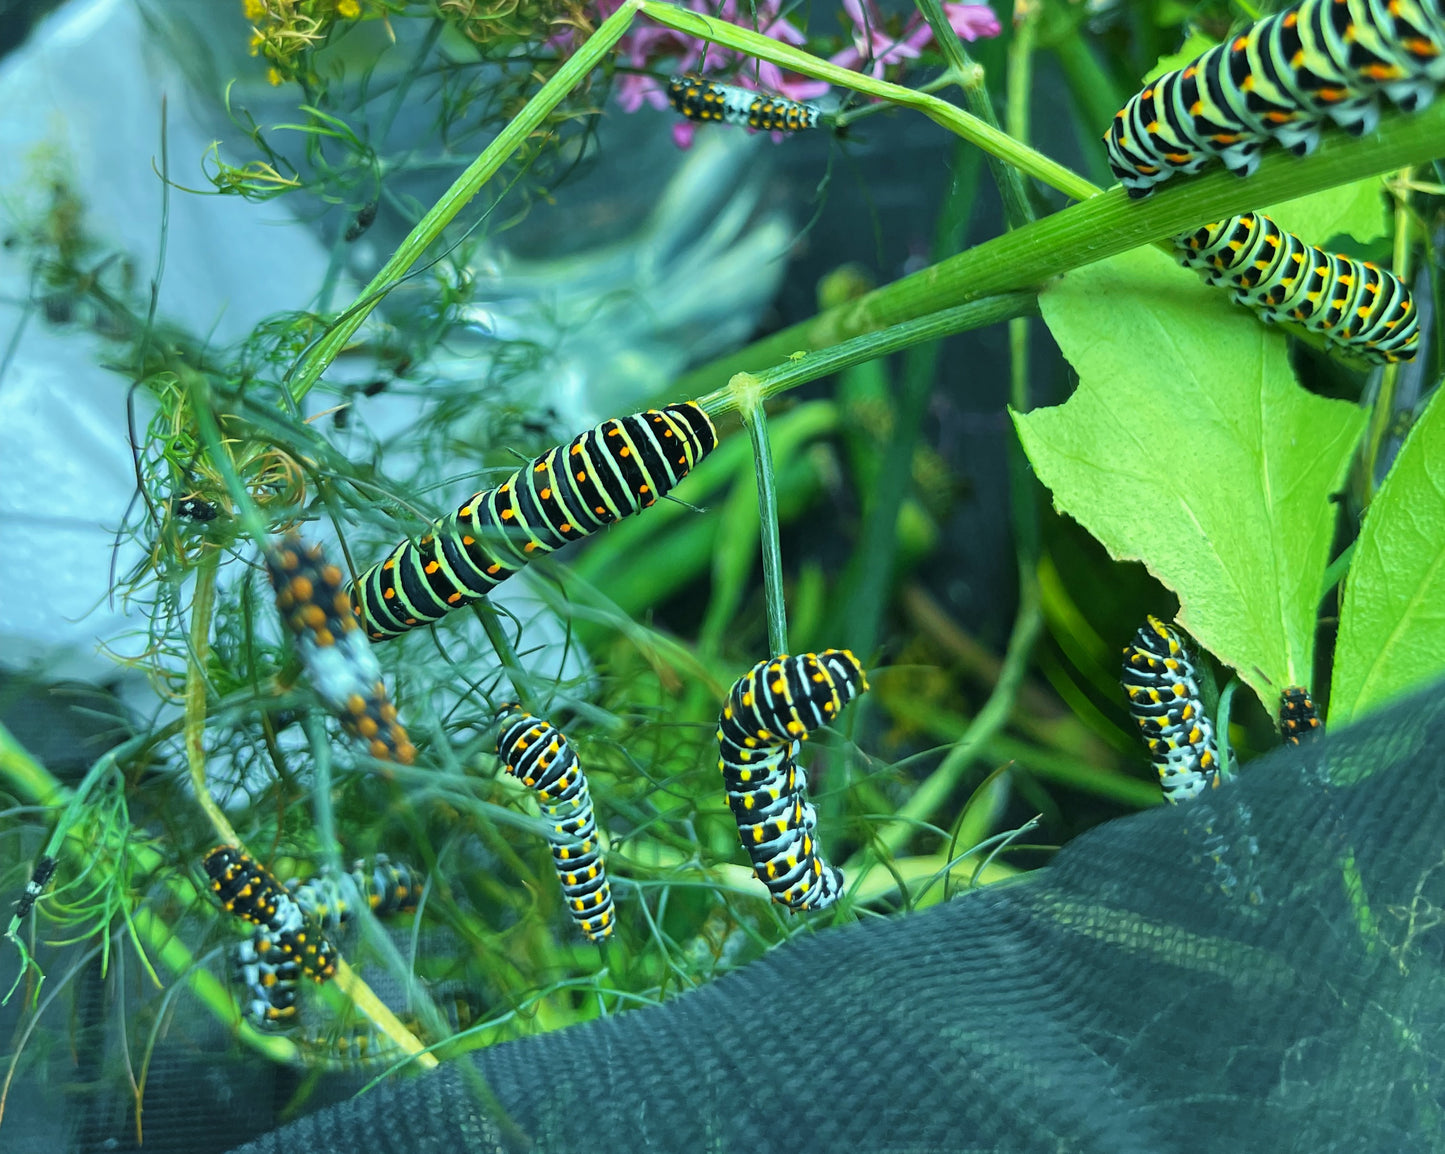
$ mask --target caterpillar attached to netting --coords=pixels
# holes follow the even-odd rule
[[[587,939],[598,942],[613,934],[615,912],[588,786],[578,758],[566,737],[547,721],[533,716],[514,703],[504,703],[499,710],[500,729],[496,751],[505,769],[537,794],[540,807],[552,827],[548,837],[555,867],[571,916]]]
[[[48,854],[42,856],[34,867],[32,874],[15,906],[14,921],[21,922],[27,917],[58,868],[58,859]]]
[[[243,1009],[248,1020],[259,1029],[271,1031],[286,1028],[295,1021],[298,1013],[297,998],[302,969],[298,959],[280,948],[267,927],[259,925],[250,937],[236,944],[231,956],[237,981],[245,988],[247,995]]]
[[[203,862],[203,868],[223,910],[264,929],[268,934],[258,942],[258,952],[268,955],[272,949],[278,951],[277,959],[293,959],[303,972],[319,983],[334,977],[337,954],[315,922],[308,918],[292,895],[280,885],[271,873],[236,846],[222,845],[210,850]]]
[[[794,132],[816,127],[821,113],[817,106],[755,91],[689,74],[670,78],[667,87],[667,98],[674,110],[687,119],[698,122],[722,122],[744,126],[760,131]]]
[[[1300,686],[1292,686],[1283,690],[1279,710],[1279,720],[1281,735],[1285,742],[1295,745],[1314,734],[1323,733],[1323,723],[1319,717],[1314,703],[1307,689]]]
[[[1347,256],[1329,254],[1284,230],[1266,215],[1250,213],[1206,225],[1175,238],[1174,245],[1182,264],[1199,272],[1207,283],[1231,286],[1235,301],[1256,310],[1266,322],[1291,321],[1317,333],[1349,355],[1380,363],[1414,359],[1419,347],[1419,317],[1409,288],[1393,273]]]
[[[372,758],[411,765],[417,753],[388,695],[376,657],[372,652],[346,589],[343,571],[326,559],[320,545],[308,545],[293,533],[266,551],[266,561],[279,612],[293,638],[310,685],[347,731],[364,742]]]
[[[372,860],[356,860],[348,872],[338,875],[325,870],[310,878],[288,880],[286,887],[307,916],[315,920],[324,930],[333,931],[349,922],[360,905],[366,905],[378,918],[414,911],[420,900],[424,883],[421,876],[404,863],[394,862],[385,854],[377,854]]]
[[[1151,614],[1130,645],[1125,647],[1121,682],[1129,700],[1129,707],[1158,773],[1166,802],[1175,803],[1195,796],[1209,786],[1218,786],[1218,753],[1212,724],[1203,707],[1194,660],[1177,632]]]
[[[452,610],[476,602],[535,557],[552,551],[652,505],[669,492],[718,445],[716,430],[706,413],[695,403],[688,402],[605,422],[528,463],[497,487],[478,492],[416,542],[405,541],[356,580],[351,591],[353,605],[373,641],[391,638],[418,626],[437,621]]]
[[[828,908],[842,895],[842,871],[825,862],[815,840],[816,812],[807,798],[805,773],[795,760],[801,742],[819,728],[835,721],[845,706],[868,687],[863,669],[850,650],[829,650],[761,661],[734,683],[718,723],[719,762],[730,807],[757,876],[767,888],[773,900],[795,911]]]
[[[1216,159],[1237,176],[1249,176],[1258,166],[1263,146],[1273,140],[1299,157],[1316,149],[1323,125],[1329,120],[1357,136],[1374,130],[1379,118],[1381,94],[1407,113],[1426,108],[1445,75],[1445,14],[1437,0],[1300,0],[1212,48],[1186,66],[1152,80],[1119,111],[1105,137],[1111,167],[1133,198],[1142,197],[1175,173],[1195,173]]]

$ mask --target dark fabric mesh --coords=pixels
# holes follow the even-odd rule
[[[1190,803],[1110,823],[1072,842],[1049,868],[901,920],[866,923],[806,938],[669,1005],[495,1048],[320,1112],[246,1146],[238,1154],[469,1152],[732,1151],[760,1154],[977,1152],[1404,1152],[1445,1150],[1445,968],[1445,752],[1439,739],[1445,710],[1437,687],[1342,733],[1250,763],[1239,780]]]

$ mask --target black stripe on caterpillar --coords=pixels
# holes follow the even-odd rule
[[[718,723],[719,762],[730,807],[756,873],[774,900],[794,910],[824,909],[838,901],[844,883],[841,871],[825,862],[815,840],[816,814],[806,795],[806,776],[795,760],[800,742],[821,726],[833,723],[850,700],[869,688],[858,660],[848,650],[827,650],[822,653],[780,657],[759,662],[733,685]]]
[[[717,444],[717,432],[704,410],[689,401],[606,422],[553,449],[512,474],[503,484],[477,493],[417,541],[404,541],[358,578],[351,588],[352,602],[371,640],[384,640],[439,619],[456,608],[475,603],[536,556],[547,554],[646,508],[671,491]]]
[[[1175,803],[1195,796],[1209,786],[1218,786],[1218,755],[1212,724],[1204,710],[1193,659],[1177,632],[1151,615],[1138,631],[1132,644],[1125,647],[1121,682],[1129,701],[1129,707],[1157,771],[1166,802]]]
[[[551,825],[549,837],[554,864],[570,914],[588,940],[600,941],[613,934],[615,912],[587,781],[577,756],[567,738],[549,722],[531,715],[512,702],[500,706],[497,753],[507,771],[536,793],[544,815]]]

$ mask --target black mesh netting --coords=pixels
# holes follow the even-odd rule
[[[934,1151],[1402,1152],[1444,1149],[1445,748],[1439,740],[1445,713],[1439,687],[1330,738],[1250,763],[1237,782],[1184,805],[1113,822],[1072,842],[1049,868],[920,914],[811,935],[714,984],[662,1007],[489,1049],[412,1080],[394,1082],[311,1115],[243,1148],[280,1154],[654,1151],[921,1154]],[[219,1057],[221,1036],[158,1050],[146,1091],[144,1151],[208,1152],[275,1123],[300,1073],[240,1067]],[[48,1085],[28,1074],[12,1085],[0,1150],[133,1150],[133,1101],[84,1071],[96,1056],[56,1047]]]
[[[1302,1151],[1401,1152],[1445,1149],[1445,970],[1445,749],[1440,740],[1445,710],[1437,688],[1335,736],[1250,763],[1238,781],[1191,803],[1114,822],[1073,841],[1049,868],[915,916],[817,934],[668,1005],[486,1050],[430,1075],[382,1088],[304,1119],[243,1148],[252,1152],[598,1151],[743,1152],[1108,1151]]]

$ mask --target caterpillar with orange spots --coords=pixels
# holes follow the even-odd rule
[[[1194,797],[1208,787],[1217,787],[1219,757],[1212,723],[1204,710],[1194,659],[1176,631],[1151,615],[1124,652],[1122,684],[1129,701],[1129,707],[1158,773],[1165,800],[1173,804]]]
[[[673,76],[667,84],[667,98],[674,110],[687,119],[698,122],[720,122],[744,126],[760,131],[796,132],[816,127],[821,113],[817,106],[692,75]]]
[[[343,929],[361,905],[368,905],[377,917],[416,910],[424,882],[414,870],[379,853],[374,859],[354,861],[350,871],[337,876],[325,871],[309,879],[288,879],[282,893],[272,892],[262,872],[244,863],[234,850],[225,854],[215,851],[215,862],[207,869],[216,871],[222,882],[216,894],[231,902],[230,910],[252,921],[260,917],[252,936],[238,943],[231,953],[235,981],[245,989],[244,1011],[247,1018],[263,1032],[288,1029],[297,1023],[299,1010],[297,1000],[303,968],[300,957],[273,928],[273,922],[294,916],[282,908],[288,898],[299,908],[304,921],[326,934]],[[253,891],[242,898],[241,890],[248,888]]]
[[[806,775],[795,759],[802,741],[818,728],[836,721],[844,706],[869,687],[859,661],[848,650],[828,650],[761,661],[734,683],[718,723],[719,766],[743,847],[748,851],[755,872],[775,901],[795,911],[824,909],[834,904],[843,892],[843,873],[825,862],[813,834],[818,818],[806,795]]]
[[[363,632],[345,587],[343,570],[328,561],[319,545],[308,545],[293,533],[266,551],[266,560],[277,608],[294,641],[310,684],[327,707],[338,716],[344,729],[365,743],[370,754],[377,759],[411,765],[417,753],[385,688],[378,663]]]
[[[509,702],[500,707],[497,753],[507,771],[536,793],[545,818],[551,823],[549,837],[553,859],[569,912],[585,937],[599,942],[613,934],[615,913],[588,785],[577,755],[567,738],[549,722],[527,713],[518,705]]]
[[[335,975],[337,955],[334,948],[314,920],[308,917],[296,900],[269,871],[236,845],[221,845],[209,851],[202,863],[209,885],[225,912],[241,918],[262,929],[266,934],[255,939],[257,960],[264,959],[270,967],[285,967],[293,973],[295,967],[318,982],[327,981]]]
[[[1378,123],[1382,96],[1407,113],[1429,105],[1445,75],[1445,10],[1439,0],[1301,0],[1210,49],[1182,69],[1173,70],[1148,83],[1116,115],[1105,137],[1110,166],[1133,198],[1143,197],[1176,173],[1196,173],[1216,159],[1241,178],[1255,172],[1265,145],[1272,140],[1300,157],[1317,149],[1323,128],[1329,121],[1357,136],[1373,131]]]
[[[1348,355],[1379,363],[1413,360],[1420,345],[1420,320],[1409,288],[1392,273],[1373,264],[1313,247],[1262,214],[1249,213],[1206,225],[1173,239],[1176,252],[1182,264],[1197,271],[1207,283],[1232,287],[1235,301],[1256,310],[1265,322],[1288,321],[1302,325]]]
[[[549,553],[650,506],[663,497],[715,448],[719,439],[710,418],[696,403],[687,402],[604,422],[516,470],[501,485],[476,493],[417,541],[403,541],[382,561],[358,577],[351,589],[352,604],[371,640],[384,640],[438,620],[456,608],[475,603],[536,556]]]
[[[1305,739],[1323,731],[1323,725],[1311,696],[1306,688],[1301,686],[1291,686],[1283,690],[1278,714],[1281,735],[1286,744],[1299,745]]]

